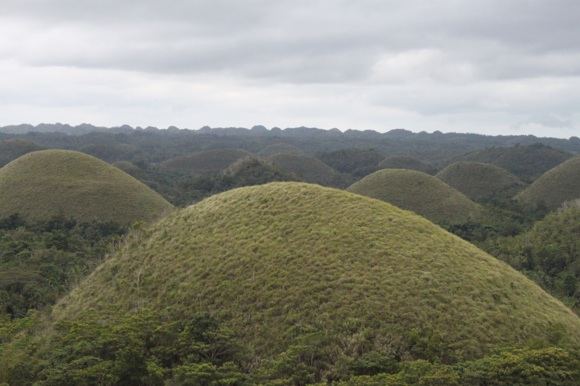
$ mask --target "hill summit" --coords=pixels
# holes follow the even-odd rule
[[[422,172],[404,169],[383,169],[369,175],[349,187],[349,191],[385,201],[404,209],[413,211],[439,224],[445,225],[465,223],[479,216],[481,209],[478,205],[464,195],[437,178]]]
[[[29,153],[17,159],[0,169],[0,217],[6,217],[16,213],[28,220],[46,220],[59,216],[85,222],[96,220],[101,221],[110,221],[123,224],[138,221],[152,221],[172,209],[171,205],[157,193],[126,173],[96,158],[79,152],[62,150],[44,150]]]

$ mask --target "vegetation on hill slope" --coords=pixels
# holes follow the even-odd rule
[[[237,160],[252,155],[246,151],[239,149],[214,149],[210,150],[202,151],[189,155],[176,157],[163,162],[159,166],[162,171],[175,172],[191,175],[202,175],[218,173],[222,171]]]
[[[102,221],[126,224],[138,221],[153,221],[171,210],[172,206],[158,194],[134,178],[118,169],[94,157],[74,151],[56,150],[45,150],[26,154],[0,169],[0,217],[7,217],[14,214],[18,214],[27,221],[36,221],[49,220],[55,217],[71,218],[81,222]]]
[[[0,167],[16,159],[21,156],[30,152],[41,150],[43,148],[30,141],[18,139],[8,139],[0,141]]]
[[[501,147],[495,147],[467,154],[458,158],[457,160],[472,161],[493,164],[507,170],[525,181],[530,182],[534,180],[548,170],[560,164],[572,156],[572,154],[538,143],[525,146]]]
[[[351,185],[348,190],[354,193],[360,194],[385,201],[404,209],[411,210],[441,225],[447,225],[465,223],[476,218],[480,215],[481,209],[478,205],[462,194],[435,177],[418,171],[399,169],[384,169],[376,172]]]
[[[80,148],[81,152],[91,155],[107,162],[112,162],[124,160],[132,158],[137,151],[137,147],[133,145],[126,144],[120,143],[114,144],[90,144]]]
[[[504,237],[487,243],[486,249],[519,270],[525,273],[553,294],[561,298],[577,312],[580,312],[580,206],[571,206],[565,209],[550,214],[536,224],[528,231],[515,237]]]
[[[419,160],[415,158],[408,156],[392,156],[384,159],[378,164],[378,169],[404,169],[415,170],[423,172],[429,174],[435,174],[436,170],[434,167]]]
[[[109,249],[110,244],[126,232],[123,227],[110,223],[82,223],[61,219],[55,219],[38,223],[27,223],[16,216],[0,219],[0,320],[20,318],[26,315],[29,310],[38,309],[51,304],[74,284],[90,272],[101,260]],[[5,338],[0,335],[0,343]]]
[[[278,154],[269,158],[269,161],[280,170],[286,173],[293,175],[298,179],[306,182],[319,184],[324,186],[343,187],[347,186],[349,182],[349,178],[341,174],[320,160],[316,158],[303,155],[289,154]]]
[[[545,173],[516,197],[518,200],[527,205],[535,207],[545,207],[549,209],[555,209],[559,207],[567,201],[571,201],[580,198],[580,156],[570,159]]]
[[[318,158],[341,173],[347,173],[352,175],[355,177],[363,177],[377,170],[379,162],[384,159],[384,154],[374,149],[349,148],[334,151],[321,153]]]
[[[141,383],[160,384],[166,379],[179,384],[175,377],[200,385],[200,373],[211,379],[229,374],[230,383],[243,384],[244,373],[262,384],[303,384],[345,379],[352,375],[390,373],[413,366],[419,371],[435,364],[407,361],[428,359],[438,363],[454,363],[463,359],[475,359],[505,345],[556,344],[566,347],[580,344],[580,321],[572,312],[518,272],[494,258],[418,216],[385,203],[343,191],[296,183],[277,183],[233,190],[213,197],[170,216],[129,239],[125,245],[55,307],[44,335],[22,336],[0,352],[0,381],[10,382],[18,376],[25,380],[66,383],[79,378],[109,384],[107,377],[129,384]],[[512,363],[491,356],[487,363],[472,362],[468,374],[477,374],[477,369],[497,370],[500,363],[527,369],[544,354],[546,366],[574,366],[564,352],[527,352],[509,356]]]
[[[435,176],[440,179],[452,187],[456,189],[475,201],[485,201],[493,199],[504,199],[513,196],[523,188],[525,184],[521,180],[504,169],[494,165],[475,162],[458,162],[448,166]]]
[[[132,163],[125,161],[114,163],[120,168],[162,194],[167,199],[174,204],[180,206],[187,206],[213,194],[239,187],[257,185],[277,181],[295,181],[299,180],[296,176],[282,171],[268,161],[251,156],[239,159],[222,171],[215,173],[193,176],[189,176],[178,173],[163,172],[157,169],[149,167],[142,168]]]

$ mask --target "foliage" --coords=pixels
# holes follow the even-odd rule
[[[354,377],[349,380],[337,382],[336,386],[409,386],[413,385],[428,386],[522,386],[536,385],[571,386],[577,385],[580,378],[580,357],[577,352],[572,352],[552,347],[536,349],[509,349],[476,360],[463,362],[453,365],[447,365],[432,363],[422,360],[412,362],[402,363],[399,371],[389,374],[380,374],[372,376],[360,376]]]
[[[19,139],[8,139],[0,141],[0,166],[3,166],[8,163],[14,160],[23,155],[33,151],[41,150],[43,148],[30,141]]]
[[[194,153],[189,155],[176,157],[165,161],[160,164],[160,170],[167,172],[175,172],[184,174],[197,176],[218,173],[224,170],[230,165],[241,158],[250,156],[250,153],[239,149],[213,149]]]
[[[60,150],[44,150],[30,153],[21,157],[0,169],[0,216],[6,217],[16,213],[28,221],[45,221],[58,216],[74,219],[81,222],[95,221],[128,224],[140,221],[146,222],[155,220],[172,209],[171,205],[157,193],[127,174],[91,156],[76,152]]]
[[[386,201],[401,208],[413,211],[439,224],[460,224],[477,219],[480,214],[481,209],[478,205],[462,194],[435,177],[414,170],[392,169],[384,169],[374,173],[351,185],[348,189],[351,192]]]
[[[12,385],[27,385],[32,383],[40,385],[195,385],[247,385],[247,378],[239,364],[242,357],[241,349],[233,342],[233,333],[223,327],[207,314],[191,314],[186,318],[177,321],[161,317],[158,312],[143,309],[120,318],[114,315],[93,314],[87,313],[80,320],[55,324],[55,333],[45,345],[30,344],[25,346],[27,361],[18,361],[19,356],[9,356],[13,348],[9,347],[0,367],[0,379]]]
[[[515,268],[522,271],[552,293],[562,299],[574,309],[580,312],[580,208],[574,206],[551,214],[537,223],[528,231],[515,237],[504,237],[490,240],[484,244],[485,248],[499,258],[507,262]]]
[[[346,173],[359,178],[363,177],[377,170],[379,162],[384,159],[384,154],[374,149],[348,148],[350,149],[343,149],[330,152],[326,152],[319,154],[318,158],[341,173]]]
[[[111,243],[119,239],[125,232],[124,227],[111,223],[79,223],[73,220],[59,219],[36,223],[26,223],[16,215],[0,220],[0,317],[19,318],[25,316],[29,310],[42,308],[53,303],[63,294],[101,262],[105,254],[109,251]]]

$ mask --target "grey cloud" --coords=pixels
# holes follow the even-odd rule
[[[580,4],[576,0],[535,1],[514,0],[510,1],[390,1],[362,0],[357,2],[316,0],[282,1],[255,0],[245,1],[156,1],[122,2],[110,0],[88,1],[8,0],[3,11],[4,17],[19,17],[38,24],[37,36],[30,37],[28,48],[11,54],[29,64],[113,68],[151,72],[226,72],[248,77],[275,79],[286,82],[343,82],[358,81],[368,76],[381,54],[402,52],[412,49],[438,49],[452,59],[470,64],[479,77],[486,79],[503,79],[546,76],[576,76],[580,68],[579,26]],[[69,36],[54,35],[54,40],[46,42],[46,37],[59,28],[69,28]],[[38,50],[37,41],[53,45],[53,51]],[[82,47],[95,47],[94,53]]]
[[[60,106],[57,115],[76,105],[93,113],[106,110],[107,118],[139,110],[139,103],[147,107],[147,117],[157,117],[155,123],[175,117],[169,112],[176,108],[182,112],[183,126],[196,127],[192,117],[203,117],[204,122],[222,126],[220,109],[225,109],[232,125],[253,125],[245,120],[249,116],[268,116],[273,125],[358,126],[390,128],[383,125],[424,129],[446,129],[441,125],[481,125],[500,132],[507,127],[537,127],[537,131],[578,126],[577,107],[580,103],[580,2],[576,0],[261,0],[142,0],[138,1],[98,0],[2,0],[0,15],[0,82],[2,103],[19,105],[9,111],[25,111],[25,104],[44,106],[43,112]],[[200,105],[206,100],[203,110],[189,110],[188,104]],[[309,121],[300,122],[301,111]]]

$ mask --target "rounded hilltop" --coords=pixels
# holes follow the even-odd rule
[[[435,174],[436,171],[434,167],[422,161],[412,157],[408,156],[392,156],[384,159],[378,164],[378,169],[406,169],[420,171],[429,174]]]
[[[390,203],[404,209],[410,210],[439,224],[445,225],[465,223],[476,218],[480,215],[481,209],[478,205],[461,193],[435,177],[419,171],[400,169],[383,169],[369,175],[349,187],[348,191],[374,198]]]
[[[513,175],[506,170],[494,165],[476,162],[461,161],[450,165],[445,168],[435,176],[464,194],[471,199],[477,201],[486,200],[494,198],[503,198],[512,197],[526,185],[519,178]]]
[[[568,160],[545,173],[519,194],[515,198],[527,205],[535,207],[545,207],[551,210],[556,209],[566,202],[578,199],[580,198],[580,155]]]
[[[372,350],[376,341],[388,345],[384,349],[406,358],[415,358],[415,335],[431,337],[434,359],[446,360],[478,357],[499,347],[535,339],[539,341],[549,338],[554,325],[563,330],[573,344],[580,344],[580,321],[571,311],[512,268],[419,216],[380,201],[338,190],[307,184],[286,182],[237,189],[216,195],[171,215],[134,237],[55,307],[52,316],[54,323],[71,323],[93,313],[101,323],[112,323],[141,307],[162,314],[169,320],[181,320],[196,312],[207,312],[237,333],[237,342],[254,354],[253,367],[287,354],[314,334],[325,334],[325,348],[337,354],[333,358],[353,359]],[[359,350],[351,350],[340,343],[357,337]]]
[[[212,149],[196,152],[189,155],[172,158],[161,163],[159,167],[162,171],[193,175],[202,175],[219,173],[239,159],[251,156],[251,153],[240,149]]]
[[[29,153],[17,159],[0,169],[0,218],[16,214],[30,221],[41,221],[59,217],[71,218],[81,222],[100,221],[126,224],[138,221],[151,221],[157,219],[172,209],[171,205],[157,193],[126,173],[92,156],[78,152],[63,150],[43,150]]]

